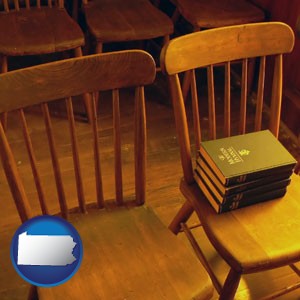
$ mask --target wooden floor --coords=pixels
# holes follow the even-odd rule
[[[176,136],[172,109],[168,102],[167,90],[164,78],[160,76],[153,86],[146,90],[147,102],[148,148],[147,191],[147,202],[167,226],[183,202],[183,198],[178,189],[178,185],[181,174],[181,168]],[[0,299],[25,299],[29,285],[21,279],[13,269],[9,256],[9,248],[13,233],[20,223],[11,198],[1,165],[0,170],[0,201],[2,209],[0,209]],[[257,299],[265,294],[268,289],[277,289],[287,284],[292,283],[298,279],[289,268],[282,268],[278,270],[257,275],[246,276],[242,279],[236,299]],[[100,139],[106,143],[111,140],[111,127],[110,100],[102,96],[100,104],[103,109],[99,112],[101,126]],[[228,269],[226,265],[218,256],[209,244],[200,228],[196,228],[197,238],[205,245],[210,261],[223,279]],[[121,111],[125,112],[125,116],[122,120],[122,127],[126,135],[130,133],[130,123],[132,119],[132,111],[126,101],[121,101]],[[19,151],[20,157],[18,164],[23,165],[22,150],[18,148],[18,136],[15,132],[16,116],[10,113],[8,129],[15,142],[15,151]],[[290,138],[287,131],[281,130],[280,139],[295,156],[300,157],[299,147]],[[32,110],[29,114],[28,122],[32,125],[32,130],[38,130],[42,126],[40,114]],[[84,139],[87,134],[88,123],[77,123],[80,136]],[[64,118],[62,112],[57,117],[53,118],[54,126],[63,126]],[[280,298],[283,299],[300,299],[300,290]],[[45,147],[41,142],[40,154],[42,157]],[[178,238],[185,242],[185,237],[181,234]],[[191,223],[198,221],[194,216]],[[111,170],[109,164],[107,171]],[[63,160],[70,159],[66,156]]]

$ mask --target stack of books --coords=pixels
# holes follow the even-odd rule
[[[195,176],[195,180],[205,196],[217,213],[225,212],[264,201],[279,198],[285,194],[290,181],[290,177],[296,164],[296,160],[273,135],[269,130],[265,130],[257,132],[225,138],[203,142],[201,145],[196,163]]]

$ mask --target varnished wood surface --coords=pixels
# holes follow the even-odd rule
[[[88,215],[70,215],[70,220],[77,229],[82,239],[84,247],[84,255],[81,266],[78,272],[72,279],[62,286],[53,288],[42,288],[38,290],[40,299],[59,299],[62,295],[66,299],[107,299],[160,299],[173,300],[202,299],[210,299],[212,292],[211,284],[199,261],[179,239],[171,234],[150,209],[143,206],[131,209],[121,208],[108,212],[90,209]]]
[[[53,53],[76,48],[84,45],[84,36],[78,24],[70,17],[65,9],[53,8],[48,7],[34,8],[29,9],[24,8],[19,11],[1,12],[0,15],[0,53],[9,56],[18,56],[38,54]]]
[[[195,27],[202,28],[214,28],[218,27],[263,21],[265,18],[263,11],[246,0],[241,0],[237,1],[233,0],[226,0],[222,1],[214,0],[209,1],[203,0],[176,0],[177,6],[181,15]]]
[[[173,31],[173,25],[171,19],[166,15],[155,7],[147,0],[119,0],[115,1],[103,0],[91,0],[84,4],[84,11],[89,29],[91,33],[96,39],[97,41],[102,43],[111,42],[130,41],[150,39],[157,37],[162,37],[171,34]]]
[[[218,249],[222,249],[221,254],[227,262],[234,266],[239,271],[246,273],[256,272],[260,270],[286,265],[300,260],[300,250],[298,246],[300,237],[300,222],[299,218],[300,212],[300,206],[299,202],[300,194],[300,177],[293,174],[291,184],[288,188],[287,194],[282,198],[262,203],[220,215],[216,214],[213,209],[204,198],[196,184],[189,186],[182,181],[181,184],[181,190],[185,196],[193,201],[208,236]],[[227,241],[230,236],[230,242]]]
[[[116,52],[112,54],[95,55],[87,57],[75,58],[68,61],[60,61],[43,65],[31,67],[24,70],[20,70],[12,71],[6,74],[0,75],[0,99],[3,99],[1,103],[0,112],[12,110],[36,104],[42,101],[48,101],[81,94],[85,91],[92,92],[111,89],[127,87],[137,85],[143,85],[151,83],[155,77],[155,69],[153,66],[153,58],[148,54],[143,51],[137,50],[133,50],[126,52]],[[49,88],[49,82],[57,88]],[[14,97],[9,96],[14,89]],[[128,61],[128,64],[123,64],[124,60]],[[70,83],[68,85],[64,84],[66,80]],[[5,102],[4,99],[11,99]]]
[[[176,74],[191,69],[207,66],[207,65],[221,63],[238,59],[262,56],[273,54],[287,53],[292,51],[294,44],[294,36],[293,32],[289,26],[283,23],[275,22],[270,23],[259,23],[213,29],[186,35],[175,39],[171,40],[169,44],[169,48],[164,48],[161,57],[164,62],[161,61],[161,66],[169,74]],[[201,55],[195,50],[196,49],[201,50]]]

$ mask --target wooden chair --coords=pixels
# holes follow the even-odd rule
[[[39,0],[33,5],[34,2],[28,0],[22,1],[17,0],[15,1],[3,0],[3,11],[0,12],[0,54],[2,59],[1,72],[4,73],[8,71],[8,57],[31,55],[39,55],[60,52],[68,50],[74,50],[76,57],[82,56],[82,50],[81,48],[84,44],[84,36],[79,26],[68,14],[64,7],[64,1],[60,0],[54,2],[50,0],[45,5]],[[84,98],[87,115],[90,114],[88,95],[85,95]],[[6,117],[5,113],[2,117],[3,124],[6,124]],[[25,3],[25,7],[21,6]]]
[[[268,127],[277,138],[279,131],[282,87],[282,63],[283,53],[291,52],[294,44],[294,33],[287,24],[273,22],[231,26],[189,34],[172,40],[163,48],[161,56],[161,64],[163,69],[169,76],[183,171],[183,178],[180,183],[180,189],[186,200],[184,204],[168,228],[176,234],[183,228],[194,245],[199,256],[210,273],[214,286],[220,295],[220,299],[233,299],[242,275],[290,265],[300,275],[300,271],[292,264],[300,260],[300,225],[299,221],[300,213],[300,176],[293,175],[291,184],[288,188],[287,194],[281,199],[266,202],[222,214],[216,214],[195,183],[193,175],[193,164],[196,159],[196,152],[193,159],[190,138],[194,137],[195,149],[199,149],[202,139],[214,139],[222,135],[222,130],[217,130],[216,110],[224,111],[223,136],[229,136],[233,134],[243,134],[247,131],[262,130],[262,120],[266,56],[272,55],[274,59],[274,67],[272,97],[270,103],[270,122]],[[211,244],[230,267],[230,271],[223,285],[216,277],[195,241],[194,237],[185,223],[195,211]],[[247,89],[247,59],[260,56],[260,64],[255,119],[247,119],[247,105],[246,101]],[[178,74],[191,69],[192,77],[192,98],[193,126],[189,127],[183,96]],[[241,99],[239,103],[231,101],[230,76],[230,70],[231,62],[238,59],[243,61]],[[215,95],[213,64],[225,63],[225,87],[224,106],[220,107],[216,102]],[[208,87],[208,118],[204,120],[206,106],[203,99],[198,104],[198,98],[195,74],[195,69],[207,67]],[[239,123],[231,117],[232,110],[239,108]],[[300,285],[299,281],[295,286],[280,291],[273,296],[292,290]]]
[[[225,0],[227,1],[215,0],[208,1],[206,0],[170,0],[176,7],[173,17],[174,22],[181,16],[192,25],[194,32],[201,30],[248,23],[260,22],[265,20],[265,15],[262,10],[247,0]],[[184,79],[183,90],[184,99],[186,99],[190,88],[191,78],[191,74],[187,72]],[[249,68],[249,76],[248,85],[251,86],[254,74],[254,61],[251,61]]]
[[[89,32],[96,41],[96,53],[101,53],[103,50],[103,44],[115,42],[140,41],[150,40],[156,38],[163,37],[163,45],[169,40],[169,36],[173,31],[173,24],[170,18],[158,9],[148,0],[116,0],[112,1],[108,0],[83,0],[83,10]]]
[[[152,83],[155,77],[155,64],[153,58],[146,52],[139,50],[130,50],[70,59],[10,72],[0,75],[0,112],[16,110],[19,115],[30,162],[26,163],[25,157],[14,158],[12,147],[8,142],[9,130],[5,133],[0,123],[0,151],[4,170],[20,217],[23,222],[41,212],[32,201],[34,185],[28,182],[30,170],[32,170],[42,213],[47,215],[57,213],[67,219],[76,227],[83,241],[84,255],[81,267],[74,277],[64,284],[53,288],[39,288],[37,292],[39,299],[209,299],[213,292],[212,284],[207,274],[190,249],[182,245],[160,221],[151,209],[144,205],[146,190],[146,126],[144,92],[143,86]],[[113,94],[112,122],[113,145],[107,148],[107,136],[104,143],[99,144],[98,122],[95,110],[95,97],[93,97],[92,108],[93,117],[90,124],[78,124],[85,127],[85,131],[91,130],[90,139],[77,136],[72,108],[71,97],[87,92],[94,93],[99,90],[103,92],[111,89]],[[127,96],[126,101],[133,103],[135,116],[132,133],[133,143],[123,136],[125,145],[121,146],[121,127],[119,88],[135,87],[134,102]],[[35,129],[32,134],[25,118],[25,108],[29,115],[37,111],[28,109],[33,105],[41,108],[45,124],[45,134],[49,144],[50,157],[46,157],[46,149],[42,130]],[[68,121],[64,119],[55,125],[49,113],[48,103],[57,98],[65,99],[68,116]],[[104,201],[114,189],[115,184],[115,201]],[[31,198],[26,197],[24,183],[27,183]],[[54,203],[56,185],[59,205]],[[53,164],[54,181],[48,172]],[[17,166],[16,159],[22,159],[22,165]],[[40,146],[35,153],[34,146],[37,142]],[[26,174],[22,184],[21,174]],[[108,190],[103,190],[105,182]],[[15,131],[13,137],[19,136]],[[69,126],[70,138],[67,132]]]

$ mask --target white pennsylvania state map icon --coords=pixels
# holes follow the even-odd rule
[[[58,216],[42,215],[29,219],[21,225],[16,231],[12,239],[10,251],[10,255],[14,268],[21,277],[29,283],[36,286],[45,287],[50,287],[62,284],[68,280],[76,273],[80,266],[83,256],[83,245],[79,234],[74,226],[69,222]]]
[[[18,244],[18,256],[17,265],[24,265],[65,266],[72,263],[76,260],[72,253],[74,248],[76,244],[71,236],[67,235],[29,235],[25,232],[19,235]]]

